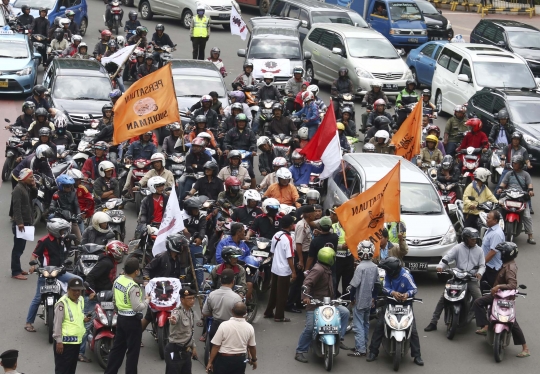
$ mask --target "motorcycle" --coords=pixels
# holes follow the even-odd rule
[[[140,210],[141,204],[143,197],[138,190],[134,190],[133,188],[151,168],[151,161],[146,159],[138,159],[134,161],[132,167],[132,172],[131,185],[129,189],[132,192],[135,203],[135,208],[138,213]]]
[[[277,152],[278,156],[281,157],[287,158],[289,155],[293,138],[289,136],[282,133],[280,134],[272,134],[265,128],[265,133],[269,136],[272,142],[274,148]]]
[[[342,93],[344,94],[339,94],[336,96],[331,96],[332,100],[337,101],[338,105],[337,106],[337,118],[341,118],[342,116],[342,111],[345,107],[349,107],[352,111],[351,119],[355,121],[355,112],[354,101],[355,95],[352,93]]]
[[[251,250],[251,255],[255,257],[259,261],[260,265],[257,274],[257,280],[256,284],[257,292],[263,293],[267,292],[270,288],[271,274],[271,266],[273,257],[270,252],[270,246],[271,242],[269,239],[262,237],[251,238],[252,249]],[[255,289],[255,283],[254,286]]]
[[[142,268],[153,260],[152,248],[158,233],[160,224],[154,222],[150,224],[140,224],[136,230],[135,239],[131,240],[128,245],[128,253],[130,253],[128,257],[133,257],[137,258]]]
[[[432,162],[426,162],[422,163],[420,167],[426,174],[430,179],[432,183],[436,184],[437,182],[437,175],[439,164],[438,166],[434,160],[430,161]]]
[[[241,153],[241,163],[240,165],[249,170],[251,166],[252,162],[252,152],[250,151],[243,150],[239,150],[237,151]]]
[[[111,5],[110,12],[110,18],[108,22],[106,21],[106,17],[107,16],[103,15],[104,22],[105,20],[105,25],[110,29],[108,30],[114,31],[116,35],[119,35],[119,28],[121,25],[124,11],[120,6],[120,1],[115,0],[109,4]]]
[[[454,204],[449,203],[447,206],[448,208],[448,215],[450,216],[452,224],[456,233],[457,242],[461,242],[461,235],[463,230],[465,226],[465,220],[463,211],[464,207],[463,201],[458,199]]]
[[[447,213],[449,213],[449,204],[455,204],[457,199],[457,195],[454,189],[457,185],[457,183],[453,183],[449,182],[445,183],[437,182],[437,188],[439,195]]]
[[[46,217],[48,213],[51,200],[54,193],[57,189],[56,183],[54,179],[40,173],[36,173],[34,176],[36,182],[37,192],[37,197],[32,200],[33,208],[34,211],[33,224],[35,226],[45,217]]]
[[[477,206],[477,210],[480,211],[477,222],[477,226],[479,230],[480,236],[480,243],[477,244],[481,247],[481,241],[489,227],[487,225],[487,215],[492,211],[499,209],[499,204],[491,202],[492,201],[487,201]],[[504,220],[502,215],[499,221],[499,225],[504,232]],[[469,200],[475,200],[474,196],[468,196]]]
[[[253,288],[251,296],[251,300],[247,301],[246,299],[247,312],[246,317],[246,321],[251,324],[254,320],[256,316],[258,308],[258,288],[259,290],[258,282],[261,280],[259,274],[260,261],[255,256],[251,255],[252,260],[254,260],[253,265],[247,263],[241,262],[241,265],[245,268],[246,274],[248,276],[253,274]]]
[[[504,144],[496,144],[491,147],[492,152],[491,155],[490,167],[491,177],[491,181],[494,185],[498,185],[504,168],[502,165],[505,163],[506,157],[503,153]]]
[[[259,124],[259,135],[263,135],[263,134],[268,132],[268,127],[274,116],[273,113],[272,108],[276,101],[271,99],[267,99],[259,102],[260,111]]]
[[[46,60],[47,42],[47,37],[44,36],[40,34],[32,34],[32,41],[33,45],[37,52],[41,54],[41,59],[40,63],[43,65],[47,64]]]
[[[474,171],[479,167],[480,163],[480,155],[482,151],[482,148],[467,147],[468,148],[459,152],[460,155],[464,155],[462,157],[463,164],[462,169],[462,184],[467,185],[473,181],[474,181]]]
[[[528,193],[516,188],[511,188],[506,190],[501,194],[501,198],[503,201],[502,206],[504,218],[504,222],[506,241],[514,241],[515,237],[519,236],[523,229],[523,222],[522,224],[523,213],[528,203]]]
[[[87,159],[94,156],[93,141],[96,135],[100,132],[97,128],[99,121],[94,119],[91,123],[91,128],[85,130],[77,147],[78,152],[73,156],[73,160],[76,164],[78,169],[81,170],[83,166]]]
[[[186,167],[185,163],[186,155],[185,153],[178,153],[176,152],[171,155],[165,155],[166,159],[167,168],[173,173],[175,180],[176,187],[179,185],[179,181],[185,171]]]
[[[158,46],[154,44],[153,47],[153,52],[159,53],[159,57],[157,62],[158,64],[158,68],[162,67],[168,63],[173,59],[172,52],[176,51],[176,43],[173,47],[166,45],[162,46]]]
[[[437,118],[437,112],[432,108],[427,106],[423,106],[423,116],[427,116],[428,118],[428,126],[433,124],[433,120]]]
[[[415,103],[411,103],[398,107],[397,105],[394,109],[394,115],[392,116],[395,124],[395,129],[398,130],[403,122],[413,110],[414,108],[418,103],[419,102],[413,102]]]
[[[26,157],[30,152],[31,147],[27,141],[22,138],[27,134],[27,130],[23,127],[17,126],[12,126],[9,130],[13,135],[8,138],[6,142],[5,159],[2,171],[2,181],[8,181],[11,177],[11,173],[18,163],[16,159]],[[5,119],[6,123],[10,123],[9,119]]]
[[[71,251],[70,255],[72,254],[74,258],[75,269],[74,270],[74,274],[79,276],[84,279],[89,273],[96,264],[99,258],[99,256],[105,252],[105,246],[92,243],[88,243],[83,245],[78,246]]]

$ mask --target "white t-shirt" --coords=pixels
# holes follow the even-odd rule
[[[289,258],[294,257],[294,249],[295,247],[294,240],[290,234],[283,231],[277,232],[272,239],[271,248],[271,253],[274,254],[271,271],[275,274],[279,276],[290,276],[292,273],[287,260]]]

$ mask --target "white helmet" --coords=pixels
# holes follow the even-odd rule
[[[250,199],[251,200],[261,201],[261,197],[258,191],[251,189],[246,191],[245,190],[243,197],[243,202],[244,206],[247,206]]]
[[[72,168],[67,171],[66,174],[67,175],[71,177],[75,180],[79,179],[83,179],[84,177],[82,173],[82,172],[77,169]]]
[[[35,152],[36,157],[39,159],[54,157],[53,153],[54,153],[48,145],[44,144],[38,146]]]
[[[154,153],[151,157],[150,161],[153,163],[153,162],[160,161],[162,162],[162,167],[166,166],[165,165],[165,158],[163,154],[161,153]]]
[[[298,130],[298,135],[300,139],[308,140],[309,131],[307,127],[303,127]]]
[[[374,255],[375,247],[373,243],[371,241],[367,240],[363,240],[358,244],[357,249],[358,256],[363,260],[368,260],[372,259],[373,255]]]
[[[102,177],[105,177],[105,171],[110,170],[115,168],[114,164],[112,162],[108,161],[103,161],[99,163],[98,168],[99,175]]]
[[[262,204],[262,209],[264,213],[268,213],[267,208],[270,207],[274,208],[277,211],[279,209],[280,205],[279,201],[277,199],[273,198],[268,198],[264,200]]]
[[[486,183],[488,179],[492,174],[489,170],[480,167],[475,170],[473,174],[474,174],[474,178],[479,180],[484,183]]]
[[[266,86],[270,86],[272,85],[274,81],[274,77],[273,73],[269,72],[263,74],[263,80]],[[270,79],[273,80],[269,83],[266,82],[266,79]]]
[[[61,18],[59,21],[59,25],[62,26],[65,24],[69,25],[71,23],[70,19],[66,18]]]
[[[203,132],[198,133],[197,136],[198,137],[205,139],[205,140],[207,143],[208,144],[212,138],[210,134],[206,132],[203,131]]]
[[[286,167],[287,165],[287,160],[283,157],[277,157],[273,159],[272,165],[275,166]]]
[[[262,136],[258,138],[257,142],[257,146],[258,148],[263,145],[266,144],[271,145],[271,140],[266,136]]]
[[[461,105],[456,105],[454,108],[454,112],[463,112],[466,110],[464,110],[465,108]]]
[[[306,103],[310,101],[314,100],[314,96],[312,92],[306,91],[301,96],[304,103]]]
[[[288,168],[282,167],[276,171],[276,178],[281,179],[289,179],[289,181],[292,177],[292,174]]]
[[[151,193],[156,193],[156,187],[160,185],[165,185],[166,181],[163,177],[158,176],[154,176],[149,179],[147,183],[147,186]]]
[[[315,96],[317,96],[319,91],[319,87],[316,85],[312,84],[307,87],[307,91],[312,93]]]
[[[112,219],[111,218],[107,213],[101,212],[96,212],[92,217],[92,227],[99,232],[104,233],[106,233],[110,231],[109,226],[105,229],[101,228],[100,225],[102,223],[110,223]]]
[[[373,81],[370,85],[371,88],[375,87],[379,87],[382,88],[382,83],[379,81]]]
[[[125,44],[125,40],[124,36],[120,35],[116,37],[116,41],[118,46],[118,48],[124,48]]]
[[[196,8],[197,12],[199,10],[205,10],[205,8],[203,4],[201,3],[197,3],[197,10]]]
[[[390,137],[389,133],[385,130],[380,130],[376,132],[374,136],[375,140],[377,140],[377,138],[383,138],[385,139],[384,143],[386,143],[388,142]]]

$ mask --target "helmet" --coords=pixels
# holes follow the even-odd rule
[[[391,123],[390,119],[389,119],[385,116],[378,116],[374,119],[373,124],[378,128],[382,128],[385,126],[389,127]]]
[[[46,93],[47,91],[47,89],[42,85],[35,85],[32,91],[34,96],[40,96]]]
[[[241,121],[247,123],[247,116],[243,113],[238,114],[235,118],[235,122],[237,123]]]
[[[231,114],[232,112],[232,111],[236,109],[241,111],[241,112],[243,111],[243,107],[242,103],[238,102],[236,102],[231,105]]]
[[[296,149],[293,153],[291,157],[291,160],[293,164],[295,167],[300,167],[303,163],[304,165],[305,160],[304,156],[298,152],[298,149]],[[299,163],[295,163],[295,160],[301,160],[301,162]]]
[[[431,91],[428,89],[424,89],[422,92],[422,96],[432,97],[431,96]]]
[[[348,68],[344,67],[341,67],[339,70],[339,75],[340,77],[344,77],[348,76]]]
[[[207,122],[207,117],[204,115],[197,115],[194,122],[197,124],[202,123],[206,124]]]
[[[81,48],[86,48],[88,50],[87,44],[84,42],[82,42],[78,45],[77,50],[80,53]]]
[[[378,99],[374,102],[373,106],[376,107],[380,105],[386,106],[386,103],[384,99]]]
[[[520,168],[523,168],[524,164],[524,160],[522,155],[517,154],[513,156],[512,157],[511,162],[512,164],[516,163],[520,164]]]
[[[72,42],[75,43],[77,41],[81,42],[83,40],[81,36],[79,35],[73,35],[72,38]]]
[[[520,140],[520,142],[523,138],[523,134],[517,131],[514,131],[511,135],[511,139],[515,139],[516,138]]]
[[[249,67],[249,68],[253,69],[253,63],[249,62],[246,61],[243,65],[243,70],[244,70]]]
[[[454,161],[452,156],[451,155],[447,155],[445,156],[444,156],[442,161],[441,163],[442,169],[447,170],[451,170],[453,166]]]
[[[302,93],[301,97],[302,97],[303,102],[306,103],[310,101],[314,100],[314,97],[312,93],[308,91],[307,91],[303,93]]]
[[[203,95],[201,98],[201,103],[207,102],[211,102],[213,101],[211,96],[209,95]]]
[[[131,10],[128,14],[129,19],[133,21],[137,19],[138,14],[137,11]]]
[[[101,33],[101,38],[109,37],[109,39],[112,35],[111,31],[107,30],[103,30]]]
[[[99,150],[108,151],[109,147],[108,143],[107,143],[103,141],[99,141],[94,144],[94,150]]]
[[[148,33],[148,29],[144,26],[138,26],[136,29],[136,35],[140,36],[144,33]]]
[[[246,256],[243,260],[244,263],[249,266],[253,268],[258,269],[259,268],[261,263],[257,259],[257,258],[251,255],[250,256]]]
[[[476,239],[476,240],[480,238],[478,230],[475,228],[469,227],[465,227],[462,232],[462,240],[464,241],[470,239]]]
[[[319,191],[312,189],[310,189],[306,194],[306,200],[315,200],[320,201],[320,195]]]
[[[30,10],[30,7],[29,6],[25,4],[26,5],[22,5],[21,7],[21,11],[24,13],[25,10]],[[66,14],[67,16],[67,11]]]
[[[466,121],[465,125],[471,127],[473,132],[479,132],[482,127],[482,123],[480,119],[476,118],[471,118]]]
[[[509,119],[509,114],[507,110],[503,108],[497,114],[496,118],[500,120],[501,119]]]
[[[153,54],[150,53],[146,53],[145,58],[145,60],[150,60],[155,61]]]
[[[67,119],[65,116],[57,115],[55,118],[55,119],[54,123],[57,134],[58,134],[62,135],[67,127],[68,126]]]
[[[48,8],[42,7],[39,8],[39,13],[44,12],[47,14],[48,12]]]
[[[258,191],[256,190],[251,189],[246,191],[245,191],[243,195],[243,202],[244,206],[247,206],[249,202],[249,200],[261,201],[261,197]]]
[[[416,87],[416,82],[412,79],[408,79],[406,82],[406,87],[407,89],[409,85],[413,84],[415,89]]]
[[[474,174],[474,179],[480,180],[481,182],[486,183],[489,177],[492,173],[488,170],[484,168],[480,167],[475,170],[473,174]]]
[[[197,137],[191,142],[192,146],[199,146],[203,147],[205,146],[205,142],[204,139],[200,138],[201,137]]]
[[[437,133],[437,139],[440,135],[440,128],[438,126],[434,125],[430,125],[426,127],[426,131],[428,134],[432,131],[436,131]]]
[[[384,270],[385,270],[386,274],[392,278],[393,278],[397,277],[400,273],[402,268],[401,263],[399,259],[395,257],[388,257],[379,262],[379,267]]]
[[[110,99],[119,98],[121,95],[122,97],[122,91],[118,89],[114,89],[109,93],[109,97]],[[112,105],[111,108],[112,110]]]
[[[71,230],[71,223],[70,223],[63,219],[59,218],[53,218],[47,222],[47,229],[50,235],[51,235],[56,238],[63,238],[67,236],[70,232]]]
[[[53,25],[51,26],[60,26],[60,19],[63,17],[57,16],[56,16],[53,22]]]
[[[385,139],[384,143],[386,143],[388,142],[390,137],[389,133],[385,130],[379,130],[375,133],[374,137],[376,141],[378,137],[379,138],[383,138]]]
[[[117,240],[115,240],[108,243],[105,248],[105,252],[109,255],[114,258],[114,260],[118,263],[122,261],[124,253],[127,253],[128,249],[129,249],[127,245],[121,241]]]
[[[309,135],[309,131],[307,127],[303,127],[298,130],[298,135],[300,139],[307,140]]]
[[[241,183],[239,179],[237,177],[233,176],[229,176],[225,181],[225,185],[226,189],[231,189],[237,191],[241,190],[240,189]]]
[[[217,53],[219,58],[220,54],[220,49],[217,47],[213,47],[210,52],[211,56],[213,53]]]
[[[201,203],[199,199],[197,198],[190,198],[186,200],[185,199],[184,205],[185,211],[186,209],[189,214],[191,209],[200,209],[201,205]]]
[[[236,90],[234,91],[229,92],[229,97],[234,98],[235,98],[236,102],[243,103],[245,100],[245,94],[241,91]]]
[[[358,256],[363,260],[371,260],[374,254],[375,248],[374,244],[371,241],[367,240],[363,240],[358,244],[357,249]]]
[[[307,91],[312,93],[315,96],[317,96],[319,92],[319,87],[316,85],[312,84],[307,87]]]
[[[158,176],[154,176],[149,179],[147,183],[148,188],[152,194],[157,192],[156,188],[160,186],[164,186],[166,182],[166,180],[162,177]]]
[[[260,147],[265,144],[270,145],[272,144],[270,139],[266,136],[261,136],[257,141],[257,147]]]
[[[51,135],[51,129],[48,127],[44,127],[40,129],[39,132],[38,131],[40,137],[42,136],[46,136],[50,137]]]
[[[41,144],[43,145],[39,145],[36,149],[35,154],[38,159],[51,158],[55,157],[54,151],[47,145],[45,144]]]
[[[339,122],[337,122],[337,129],[340,130],[345,130],[345,125],[343,123]]]
[[[287,164],[287,160],[283,157],[277,157],[273,159],[272,165],[275,166],[286,167]]]
[[[263,74],[263,80],[266,86],[271,86],[273,84],[274,80],[274,75],[272,73],[268,72]],[[270,83],[266,82],[267,79],[271,79],[271,81]]]
[[[349,115],[352,115],[353,111],[350,107],[347,106],[345,107],[341,110],[342,114],[342,115],[346,113],[349,113]]]
[[[502,262],[505,263],[510,261],[514,259],[518,256],[518,248],[516,244],[512,242],[500,242],[494,249],[500,252]]]
[[[438,143],[438,137],[434,135],[428,135],[425,140],[427,145],[427,142],[433,142],[435,143],[435,147],[437,147]]]
[[[103,161],[99,163],[98,168],[99,175],[102,177],[105,177],[105,171],[112,170],[116,167],[114,165],[112,162],[108,161]]]
[[[35,104],[31,101],[25,101],[22,106],[22,110],[24,113],[27,109],[31,109],[35,110]]]
[[[226,246],[222,249],[221,256],[224,262],[230,264],[230,258],[233,257],[237,258],[243,255],[244,254],[243,250],[237,247],[231,246]]]
[[[465,110],[464,106],[460,105],[456,105],[454,108],[454,113],[459,112],[465,112]]]
[[[77,169],[73,168],[67,171],[66,174],[67,175],[74,179],[74,181],[79,180],[84,178],[84,177],[81,171]]]
[[[169,129],[171,132],[179,130],[182,130],[182,126],[177,122],[172,122],[174,123],[169,124]]]
[[[197,11],[202,10],[204,11],[205,9],[203,4],[199,3],[197,5],[197,9],[196,9]]]
[[[172,234],[167,236],[166,241],[166,250],[174,252],[179,253],[188,249],[189,245],[189,243],[185,236],[181,234],[177,233],[176,234]]]
[[[332,266],[335,262],[336,255],[335,250],[329,247],[324,247],[319,250],[319,251],[317,255],[318,262],[319,262],[328,266]]]
[[[59,21],[59,25],[62,26],[66,24],[69,25],[71,23],[70,19],[66,18],[61,18]]]
[[[203,131],[199,133],[198,132],[197,137],[201,138],[208,143],[209,143],[212,138],[210,134],[204,131]]]
[[[233,150],[229,152],[227,157],[228,159],[235,158],[241,158],[241,154],[239,150]]]
[[[304,68],[303,70],[302,66],[295,66],[293,69],[293,75],[297,74],[301,74],[303,77],[304,73]]]
[[[48,115],[48,113],[46,109],[44,108],[39,108],[35,111],[35,115],[36,119],[41,116],[47,117]]]
[[[381,88],[382,87],[382,83],[379,81],[373,81],[370,85],[371,88],[377,87]]]
[[[374,145],[371,143],[365,143],[362,149],[363,154],[364,153],[375,153],[376,150],[375,145]]]
[[[106,103],[102,108],[102,113],[104,116],[106,111],[111,111],[113,110],[113,106],[112,103]]]
[[[264,213],[268,213],[268,209],[272,210],[276,212],[279,210],[280,206],[280,204],[278,200],[274,198],[268,198],[264,200],[262,204],[262,209]]]
[[[165,28],[163,24],[157,24],[155,27],[155,31],[164,31]]]
[[[219,171],[217,163],[214,161],[208,161],[203,165],[203,169],[211,169],[213,172],[213,176],[217,176],[217,175]]]
[[[109,48],[116,48],[118,47],[117,42],[115,39],[111,39],[107,44]]]
[[[64,186],[73,186],[75,183],[74,179],[71,177],[65,174],[60,174],[56,179],[56,183],[60,191],[62,191]]]
[[[292,178],[292,173],[287,168],[283,167],[279,169],[278,169],[275,174],[276,178],[280,179],[284,179],[289,180]]]

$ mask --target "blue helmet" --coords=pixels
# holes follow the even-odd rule
[[[245,258],[244,261],[246,265],[251,267],[257,269],[260,267],[260,263],[255,257],[250,255]]]
[[[122,92],[118,89],[115,89],[109,93],[109,96],[111,99],[116,98],[120,98],[118,97],[122,96]]]
[[[64,186],[67,185],[74,185],[75,183],[74,179],[71,177],[65,174],[61,174],[61,175],[57,177],[56,182],[58,187],[60,191],[62,191]]]

